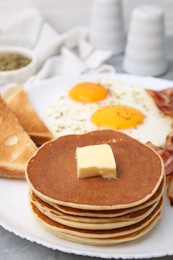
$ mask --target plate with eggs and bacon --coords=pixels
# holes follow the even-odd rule
[[[5,228],[24,238],[54,249],[58,249],[64,252],[107,258],[138,258],[164,256],[173,254],[171,236],[173,229],[173,209],[171,205],[173,196],[172,192],[173,188],[172,174],[173,170],[173,161],[172,157],[173,151],[172,132],[173,110],[171,107],[171,98],[173,82],[161,79],[124,75],[126,74],[89,74],[76,77],[62,77],[45,80],[25,85],[24,87],[31,103],[52,134],[54,138],[69,135],[80,135],[91,131],[108,129],[120,131],[139,141],[144,144],[146,144],[156,151],[163,159],[168,189],[165,189],[164,203],[162,217],[154,228],[144,236],[136,240],[117,245],[105,246],[93,246],[85,244],[79,244],[56,237],[41,228],[31,213],[28,203],[28,184],[24,181],[0,180],[0,196],[5,200],[0,211],[0,224]],[[9,214],[15,208],[16,215]],[[10,188],[10,197],[8,192]]]

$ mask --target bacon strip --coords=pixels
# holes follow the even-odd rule
[[[147,143],[147,145],[155,150],[161,157],[164,163],[165,168],[165,172],[166,176],[168,176],[172,174],[173,172],[173,148],[172,146],[172,151],[170,146],[171,145],[167,143],[167,140],[164,146],[165,147],[160,147],[156,146],[150,142]],[[169,134],[167,138],[168,140],[169,138]],[[173,143],[172,144],[173,146]]]
[[[172,175],[168,178],[168,182],[167,180],[168,184],[167,191],[167,195],[170,201],[170,203],[173,207],[173,175]]]
[[[156,146],[150,142],[147,143],[147,145],[155,150],[161,157],[164,163],[165,168],[165,172],[167,181],[167,195],[170,201],[170,203],[173,207],[173,132],[172,132],[167,136],[166,140],[165,145],[161,147]]]
[[[166,89],[158,91],[150,90],[151,89],[146,90],[154,100],[158,108],[165,114],[172,117],[173,119],[173,87],[171,87]]]
[[[173,207],[173,131],[167,136],[165,144],[163,147],[157,147],[151,143],[148,143],[149,146],[156,150],[163,160],[165,168],[166,177],[167,181],[167,194],[170,201],[170,203]],[[169,88],[159,91],[147,90],[147,91],[153,99],[155,103],[159,109],[161,111],[166,115],[170,116],[173,120],[173,87],[169,87]]]

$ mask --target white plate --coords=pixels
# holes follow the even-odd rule
[[[73,253],[80,255],[84,255],[108,258],[140,258],[159,257],[169,255],[173,255],[173,209],[169,204],[169,203],[166,197],[165,200],[163,215],[156,227],[146,235],[139,239],[129,242],[113,246],[91,246],[82,244],[78,244],[55,237],[42,228],[31,212],[28,201],[28,186],[26,181],[2,179],[0,179],[0,225],[19,236],[38,243],[50,248],[59,250],[64,252]],[[32,103],[42,118],[42,112],[45,107],[61,90],[81,81],[102,79],[116,78],[138,83],[147,87],[155,89],[161,89],[169,86],[173,86],[173,82],[169,81],[152,78],[147,78],[118,74],[114,75],[110,74],[111,75],[85,75],[74,78],[55,78],[36,83],[26,87],[28,93]]]

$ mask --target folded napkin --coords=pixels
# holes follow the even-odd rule
[[[38,60],[38,69],[35,75],[28,79],[29,83],[37,80],[64,75],[78,75],[82,73],[103,72],[115,72],[115,68],[105,63],[107,59],[113,55],[113,51],[97,50],[92,47],[89,41],[89,28],[81,27],[77,27],[60,35],[35,8],[31,8],[21,12],[9,20],[7,24],[0,31],[0,46],[17,46],[26,47],[33,50],[37,54]]]

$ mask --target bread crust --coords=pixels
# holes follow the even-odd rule
[[[8,168],[0,166],[0,176],[5,178],[18,179],[23,179],[27,178],[25,176],[25,170],[13,169]]]
[[[24,129],[30,136],[37,146],[39,146],[46,142],[51,140],[53,138],[51,133],[47,127],[41,119],[35,110],[30,102],[26,92],[25,91],[22,85],[17,85],[13,87],[12,87],[3,94],[3,97],[9,108],[11,109],[18,119],[20,123]]]
[[[34,153],[38,149],[34,143],[29,136],[24,130],[20,124],[18,120],[11,110],[10,110],[5,102],[0,95],[0,177],[10,178],[25,179],[25,170],[27,163],[29,159]]]

